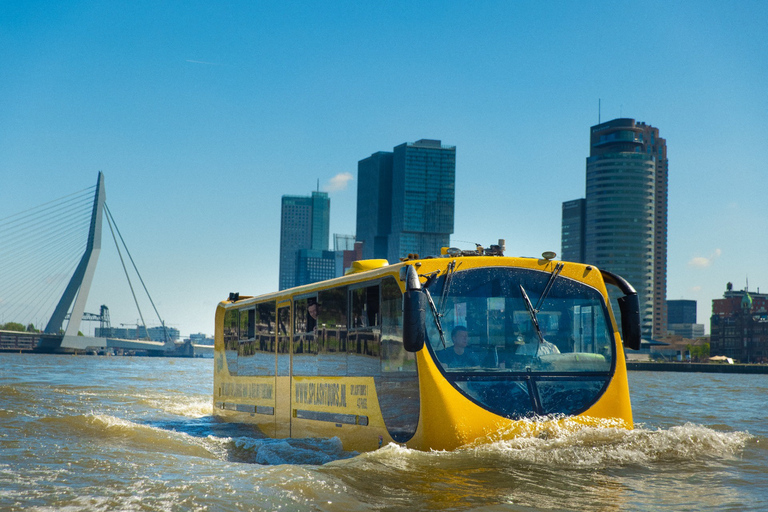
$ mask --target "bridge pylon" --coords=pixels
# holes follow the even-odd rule
[[[54,311],[44,331],[49,334],[59,334],[62,329],[64,320],[71,308],[71,314],[65,330],[63,344],[66,344],[67,337],[76,337],[78,333],[101,247],[102,222],[105,198],[105,189],[103,172],[99,172],[93,206],[90,227],[86,249],[70,281]]]

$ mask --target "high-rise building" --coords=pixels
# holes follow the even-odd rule
[[[330,200],[327,193],[317,191],[308,196],[282,196],[279,282],[279,290],[285,289],[298,285],[297,277],[299,270],[299,250],[304,249],[327,252],[329,240]],[[310,259],[304,258],[303,262],[307,263]],[[307,276],[307,271],[302,274]]]
[[[667,300],[667,331],[669,335],[676,335],[691,339],[703,337],[705,333],[705,325],[697,323],[697,302],[694,300]]]
[[[582,262],[584,258],[584,244],[585,238],[584,234],[585,224],[584,220],[585,212],[585,199],[575,200],[564,202],[562,206],[562,243],[561,258],[566,261]]]
[[[294,284],[296,286],[313,283],[337,277],[337,252],[328,250],[300,249],[297,254],[296,278]]]
[[[376,152],[369,157],[358,162],[358,180],[356,226],[356,240],[363,242],[363,259],[369,259],[378,258],[387,259],[388,238],[391,231],[392,179],[393,152]]]
[[[439,254],[440,249],[449,244],[454,225],[455,183],[455,146],[443,146],[440,140],[423,139],[413,143],[404,143],[394,148],[392,152],[378,152],[358,163],[357,239],[363,242],[363,258],[380,258],[395,262],[409,254],[426,256]]]
[[[668,316],[668,324],[695,324],[697,319],[697,301],[693,300],[667,300]]]
[[[644,123],[636,123],[634,119],[620,118],[591,127],[590,152],[586,166],[586,196],[581,218],[583,229],[576,228],[578,216],[578,200],[563,203],[563,226],[562,251],[566,260],[581,252],[577,261],[586,262],[616,273],[627,279],[637,289],[640,300],[643,335],[649,338],[665,336],[667,328],[666,300],[668,167],[666,140],[659,137],[658,129]]]

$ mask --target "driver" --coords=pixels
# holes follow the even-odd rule
[[[453,346],[437,353],[439,361],[445,366],[450,367],[464,367],[479,366],[481,363],[476,353],[467,349],[468,341],[468,332],[466,327],[462,326],[455,326],[451,333],[451,338],[453,342]]]

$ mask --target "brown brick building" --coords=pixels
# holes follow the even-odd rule
[[[710,329],[710,354],[715,355],[722,355],[736,359],[744,363],[768,362],[768,294],[751,292],[746,289],[741,291],[734,291],[731,283],[729,283],[722,299],[713,299],[713,305]]]

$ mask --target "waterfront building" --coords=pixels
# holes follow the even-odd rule
[[[192,344],[199,345],[209,345],[214,346],[214,338],[210,337],[203,333],[189,334],[189,339]]]
[[[697,302],[694,300],[667,300],[667,331],[668,335],[677,336],[689,339],[695,339],[705,336],[705,325],[697,323]]]
[[[333,250],[336,251],[354,250],[354,248],[356,241],[355,235],[341,234],[334,234],[333,237],[334,242],[333,246]]]
[[[590,140],[590,153],[586,163],[586,196],[582,205],[576,200],[563,203],[562,240],[562,253],[564,258],[592,264],[620,275],[629,281],[639,293],[643,334],[647,338],[661,338],[667,333],[667,315],[666,300],[668,169],[666,141],[660,137],[658,129],[644,123],[636,123],[634,119],[620,118],[591,127]]]
[[[668,316],[668,324],[695,324],[697,319],[697,302],[694,300],[679,300],[667,300]]]
[[[334,251],[336,254],[336,277],[343,276],[348,269],[351,268],[353,262],[364,259],[362,249],[363,243],[356,240],[354,235],[346,235],[334,234]]]
[[[295,282],[294,286],[298,286],[317,282],[338,277],[337,270],[337,252],[328,250],[300,249],[297,253],[297,261]]]
[[[300,250],[328,251],[329,240],[330,200],[327,193],[316,191],[309,196],[292,196],[286,195],[282,197],[280,251],[279,280],[279,289],[283,290],[297,285],[297,274],[306,275],[312,272],[308,269],[302,269],[298,267]],[[301,261],[305,263],[314,262],[312,258],[308,257]]]
[[[744,363],[768,362],[768,294],[756,292],[749,292],[747,288],[740,291],[734,291],[732,283],[728,283],[723,298],[712,300],[712,313],[710,327],[710,354],[715,355],[720,355],[732,358]]]
[[[147,333],[151,341],[164,342],[166,341],[166,333],[170,341],[177,341],[180,337],[180,333],[178,329],[171,327],[166,327],[159,326],[155,327],[151,327],[147,329]]]
[[[441,248],[449,245],[454,226],[455,184],[455,146],[443,146],[440,140],[422,139],[413,143],[404,143],[394,148],[392,152],[378,152],[358,162],[357,240],[363,242],[363,257],[381,259],[396,262],[410,254],[429,255],[439,254]]]
[[[705,336],[705,328],[704,324],[690,323],[683,323],[681,324],[669,324],[667,331],[668,336],[678,336],[687,339],[697,339]]]
[[[144,340],[148,339],[152,341],[165,342],[166,340],[165,336],[167,331],[169,339],[175,342],[180,338],[180,331],[176,328],[159,326],[147,328],[141,325],[134,328],[119,327],[95,328],[94,333],[95,337],[104,337],[131,340]]]
[[[107,327],[103,328],[99,327],[94,329],[94,336],[99,337],[106,337],[119,339],[136,340],[145,340],[150,338],[145,327],[138,324],[135,328],[119,327]]]

